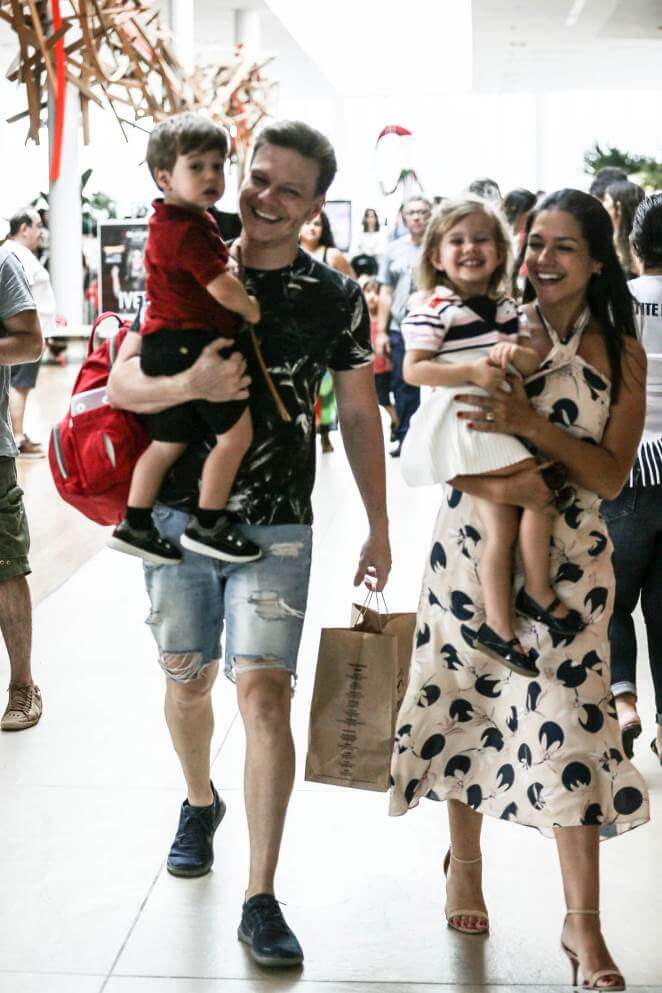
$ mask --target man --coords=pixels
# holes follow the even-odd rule
[[[17,256],[25,272],[36,306],[42,332],[45,338],[50,338],[55,332],[56,303],[48,272],[41,264],[35,254],[42,240],[43,228],[40,214],[32,208],[25,208],[14,215],[10,220],[9,236],[4,245]],[[45,453],[41,445],[31,440],[26,434],[24,428],[25,411],[29,393],[36,385],[40,364],[40,357],[37,361],[16,365],[11,372],[10,409],[14,434],[20,458],[43,458]]]
[[[403,206],[402,214],[408,233],[390,244],[382,261],[378,277],[380,287],[377,335],[375,339],[375,352],[382,357],[390,354],[392,367],[391,384],[398,420],[395,443],[390,452],[393,457],[398,457],[412,417],[419,405],[420,389],[404,382],[402,372],[404,357],[404,342],[400,327],[406,313],[406,303],[413,289],[413,270],[420,254],[420,247],[431,212],[431,205],[427,199],[418,196],[409,199]]]
[[[615,167],[604,167],[598,171],[593,180],[589,190],[590,194],[602,202],[604,201],[607,188],[611,185],[620,182],[625,182],[629,179],[627,175],[622,169]]]
[[[187,551],[180,566],[147,567],[147,584],[152,606],[150,618],[166,677],[166,720],[189,789],[168,861],[169,872],[184,877],[208,873],[213,861],[212,838],[226,808],[210,781],[210,743],[213,725],[210,691],[217,674],[222,626],[226,623],[225,672],[236,682],[239,707],[246,731],[245,800],[250,842],[250,871],[239,931],[256,961],[265,966],[299,965],[303,959],[301,947],[285,921],[274,896],[274,878],[294,772],[294,753],[290,727],[290,700],[308,588],[311,538],[311,497],[315,468],[314,406],[325,368],[333,370],[340,424],[348,457],[368,515],[369,533],[360,555],[355,584],[366,578],[381,590],[390,568],[381,426],[374,388],[367,312],[359,285],[308,256],[297,245],[300,226],[318,214],[336,170],[335,154],[326,137],[304,124],[285,121],[268,125],[260,134],[240,197],[242,232],[232,251],[245,267],[247,283],[260,302],[263,317],[256,330],[265,361],[290,420],[283,420],[256,361],[249,367],[250,380],[238,353],[224,360],[217,351],[229,342],[221,339],[209,346],[190,370],[172,377],[146,377],[139,370],[140,336],[132,334],[124,342],[109,384],[113,404],[146,413],[192,399],[223,401],[249,397],[256,437],[240,468],[228,506],[247,535],[264,550],[261,561],[235,567]],[[211,443],[190,446],[162,491],[155,517],[164,536],[178,542],[195,499],[202,463]]]
[[[0,402],[0,625],[10,662],[9,702],[0,723],[2,731],[19,731],[35,725],[41,717],[42,703],[40,691],[33,681],[31,670],[31,601],[26,577],[30,571],[28,560],[29,534],[22,498],[22,492],[17,483],[15,460],[17,452],[8,415],[9,367],[17,364],[35,362],[41,353],[43,342],[35,306],[23,268],[14,254],[4,245],[0,250]]]

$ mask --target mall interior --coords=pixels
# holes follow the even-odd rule
[[[628,494],[646,494],[652,508],[635,535],[658,579],[652,595],[643,578],[630,604],[636,638],[636,679],[614,704],[606,659],[599,672],[557,642],[519,718],[543,723],[537,755],[514,759],[532,817],[485,816],[482,845],[482,890],[462,889],[459,856],[445,881],[444,856],[450,845],[447,804],[416,799],[408,816],[389,816],[388,752],[381,785],[306,774],[320,632],[351,630],[351,607],[365,598],[353,582],[366,536],[369,470],[356,464],[363,451],[378,494],[383,443],[392,568],[380,610],[411,614],[417,636],[410,680],[418,678],[434,593],[421,580],[438,514],[457,513],[458,490],[443,485],[409,486],[402,472],[403,417],[389,370],[380,413],[378,454],[342,435],[343,378],[364,376],[348,364],[324,375],[327,392],[316,408],[312,568],[291,708],[296,770],[276,873],[275,896],[305,955],[291,962],[259,961],[249,940],[237,938],[251,857],[244,797],[247,745],[236,685],[220,676],[213,689],[212,781],[228,808],[213,840],[213,868],[188,879],[172,873],[169,854],[187,787],[164,718],[164,677],[147,618],[150,606],[139,558],[108,547],[114,525],[93,520],[61,496],[53,431],[73,416],[72,394],[99,314],[111,311],[130,324],[146,301],[144,251],[157,190],[146,162],[147,139],[159,121],[192,110],[225,127],[231,143],[218,224],[226,242],[241,232],[239,198],[260,129],[282,119],[304,122],[325,134],[335,149],[338,171],[325,195],[331,240],[300,244],[321,263],[340,270],[345,294],[373,291],[372,346],[380,361],[400,333],[389,305],[397,244],[421,246],[410,217],[435,218],[448,201],[474,196],[508,233],[514,251],[527,251],[527,225],[538,223],[544,196],[566,187],[601,200],[615,231],[609,249],[629,281],[662,277],[662,219],[656,222],[658,263],[645,273],[624,227],[626,193],[635,197],[630,228],[662,190],[662,2],[652,0],[334,0],[0,0],[0,267],[7,247],[42,284],[33,291],[45,343],[35,381],[22,388],[5,377],[16,447],[0,447],[0,462],[15,462],[30,534],[31,670],[41,700],[19,698],[17,724],[0,731],[0,993],[555,993],[572,988],[573,962],[558,944],[567,908],[555,842],[539,828],[544,776],[563,778],[566,796],[587,809],[597,767],[611,777],[601,831],[599,908],[576,981],[588,988],[662,993],[662,763],[662,660],[649,599],[662,603],[662,437],[648,431],[653,410],[662,425],[662,285],[639,350],[648,350],[648,387],[640,386],[639,426],[623,476]],[[441,765],[442,796],[470,813],[469,767],[491,749],[484,727],[496,729],[500,782],[516,732],[495,691],[483,695],[479,738],[455,751],[467,765]],[[614,665],[611,609],[616,589],[598,497],[593,494],[596,581],[604,591],[609,610],[593,612],[578,642],[599,626]],[[420,762],[432,740],[460,741],[467,716],[448,721],[448,703],[419,756],[399,721],[395,757]],[[454,517],[443,558],[470,560],[471,538]],[[17,641],[1,616],[0,688],[14,685],[8,647]],[[581,749],[583,708],[613,731]],[[648,799],[650,816],[620,820],[625,795]],[[574,667],[564,686],[566,712],[560,716],[555,661]],[[418,715],[434,724],[433,699],[419,683]],[[473,926],[462,931],[447,907],[467,902]],[[596,175],[605,167],[617,170],[610,193],[595,192]],[[91,342],[106,349],[119,323],[110,317]],[[598,704],[582,704],[590,680],[603,680]],[[629,471],[652,453],[648,486]],[[464,608],[438,602],[441,629]],[[561,724],[567,739],[559,751],[543,729]],[[529,275],[516,267],[513,294],[520,297]],[[584,814],[568,832],[599,831]],[[444,674],[469,691],[449,661]],[[645,401],[647,449],[639,448]],[[411,262],[405,298],[417,288]],[[0,556],[7,537],[0,504]],[[483,785],[484,812],[497,810]],[[367,337],[360,366],[373,362]],[[548,835],[564,828],[550,815]],[[52,304],[40,313],[45,284]],[[489,930],[474,924],[489,912]],[[465,636],[468,656],[481,655]]]

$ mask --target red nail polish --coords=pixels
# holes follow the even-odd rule
[[[474,427],[474,422],[470,421],[467,423],[467,427],[470,428],[470,429]]]

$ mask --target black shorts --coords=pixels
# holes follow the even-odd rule
[[[197,400],[178,405],[155,414],[146,415],[145,422],[151,440],[178,443],[186,443],[205,436],[211,431],[217,436],[225,433],[235,425],[249,404],[246,400],[219,403]],[[190,367],[209,343],[220,336],[220,332],[204,329],[183,330],[163,329],[143,336],[140,360],[141,369],[147,376],[175,375]],[[235,351],[243,352],[243,347],[221,350],[225,357]]]
[[[380,406],[386,407],[391,405],[391,371],[384,372],[375,374],[374,379],[378,402]]]

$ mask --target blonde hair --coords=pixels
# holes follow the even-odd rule
[[[461,219],[473,214],[480,213],[492,222],[494,240],[501,260],[497,266],[489,281],[488,294],[496,297],[511,291],[511,273],[513,265],[513,254],[511,238],[505,219],[493,205],[478,197],[467,196],[456,199],[447,199],[436,209],[429,222],[422,242],[420,258],[416,267],[416,287],[421,290],[432,290],[436,285],[443,284],[454,292],[455,288],[447,276],[433,265],[432,260],[437,253],[442,239]]]

